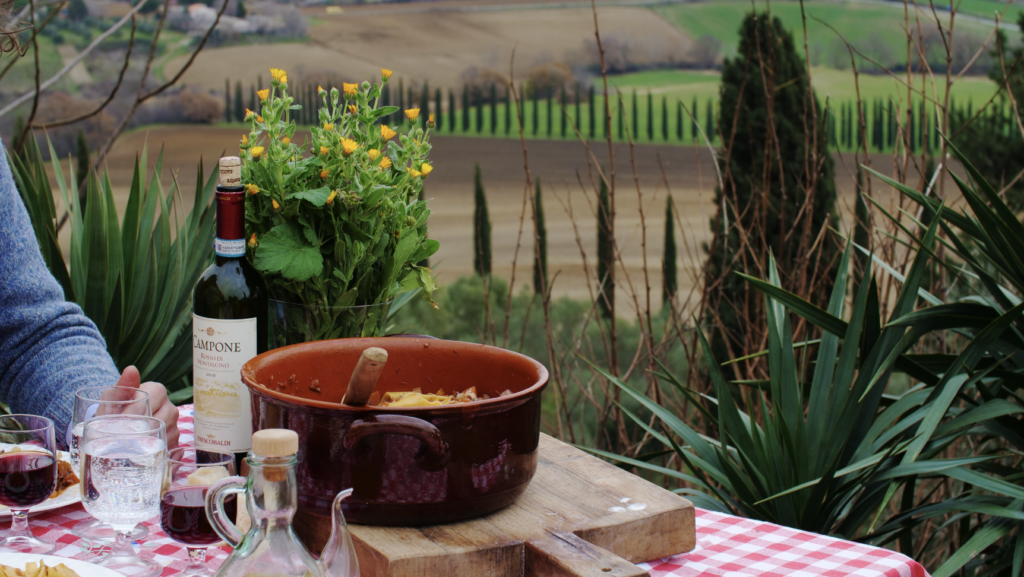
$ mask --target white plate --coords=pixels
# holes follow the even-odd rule
[[[58,497],[49,499],[45,502],[35,506],[30,509],[30,516],[38,513],[61,508],[81,502],[81,494],[78,483],[64,490]],[[8,507],[0,504],[0,521],[7,519],[11,517],[11,513]],[[60,460],[71,463],[70,453],[62,451],[58,452]],[[0,451],[1,451],[11,446],[4,443],[0,443]]]
[[[18,553],[0,553],[0,563],[24,570],[26,563],[33,562],[37,563],[41,561],[49,567],[54,567],[62,563],[81,577],[125,577],[121,573],[89,562],[48,555],[41,555]]]

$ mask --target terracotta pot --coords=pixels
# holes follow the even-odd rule
[[[507,506],[524,491],[536,470],[542,393],[549,376],[543,365],[522,355],[494,347],[426,338],[363,338],[313,342],[284,347],[261,354],[244,365],[241,376],[251,393],[254,430],[289,427],[300,435],[298,477],[299,506],[298,531],[310,533],[330,519],[333,496],[351,486],[355,492],[344,504],[345,519],[360,524],[411,526],[444,523],[478,517]],[[376,388],[377,392],[420,390],[451,393],[475,386],[479,395],[488,394],[493,398],[468,404],[410,408],[348,407],[340,404],[350,375],[362,351],[372,345],[387,349],[390,358]],[[498,397],[506,388],[514,394]]]

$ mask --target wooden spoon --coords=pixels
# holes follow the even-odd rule
[[[388,354],[386,350],[376,347],[370,347],[363,351],[352,374],[345,394],[341,403],[350,406],[365,406],[373,392],[380,375],[388,359]]]

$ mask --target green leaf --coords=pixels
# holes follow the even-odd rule
[[[283,198],[286,200],[297,199],[305,200],[318,207],[322,207],[326,205],[326,202],[329,197],[331,192],[329,187],[315,189],[295,192],[287,195]]]
[[[320,275],[323,269],[323,257],[318,248],[308,243],[293,224],[285,223],[275,227],[263,237],[255,253],[254,264],[259,271],[267,273],[279,273],[291,281],[304,282],[313,277]]]

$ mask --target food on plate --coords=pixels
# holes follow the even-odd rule
[[[80,577],[75,572],[63,564],[59,564],[54,567],[50,567],[41,562],[30,562],[22,569],[0,564],[0,577]]]
[[[67,489],[78,484],[80,481],[74,472],[71,463],[64,460],[58,460],[57,482],[56,488],[49,498],[53,499],[61,495]],[[0,451],[0,453],[11,453],[26,452],[20,447],[13,447],[5,451]],[[1,574],[0,577],[5,577]]]
[[[420,388],[415,388],[411,391],[395,392],[386,392],[382,396],[376,392],[371,395],[369,404],[374,406],[389,407],[413,407],[447,405],[474,402],[472,401],[491,399],[490,395],[486,394],[478,395],[475,387],[470,387],[452,395],[446,395],[444,390],[440,389],[435,393],[423,393]],[[504,397],[513,393],[507,388],[498,397]]]

